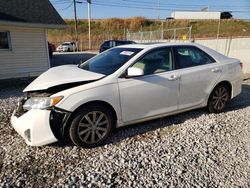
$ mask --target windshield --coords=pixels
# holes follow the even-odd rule
[[[68,43],[64,43],[61,45],[65,45],[66,46],[70,44]]]
[[[131,48],[115,48],[108,51],[106,51],[83,63],[79,65],[79,67],[85,70],[102,74],[106,75],[110,75],[111,74],[117,70],[128,61],[133,57],[139,52],[143,49]]]

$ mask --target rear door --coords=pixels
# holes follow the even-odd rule
[[[201,105],[204,102],[221,75],[222,69],[221,64],[216,62],[212,57],[200,49],[194,46],[174,46],[175,58],[177,67],[180,71],[180,86],[179,103],[178,108],[181,109],[189,108],[195,106]]]

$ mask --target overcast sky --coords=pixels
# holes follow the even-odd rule
[[[165,19],[166,17],[170,17],[172,11],[177,10],[200,10],[205,7],[208,7],[210,11],[232,11],[234,18],[245,19],[250,19],[250,0],[202,0],[204,1],[196,0],[176,0],[172,1],[168,0],[92,0],[91,8],[91,12],[92,18],[106,18],[115,17],[124,18],[138,16],[142,16],[148,18],[158,18]],[[73,0],[50,0],[54,6],[63,18],[74,18],[73,9]],[[77,3],[77,14],[80,19],[87,19],[87,5],[86,0],[76,0],[83,3]]]

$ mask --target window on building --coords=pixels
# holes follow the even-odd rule
[[[7,50],[11,48],[10,41],[10,37],[9,32],[5,31],[0,31],[0,50],[6,49]]]

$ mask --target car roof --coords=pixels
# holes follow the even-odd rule
[[[103,43],[106,42],[114,41],[117,42],[133,42],[135,41],[127,40],[104,40]]]
[[[129,48],[135,48],[148,49],[160,47],[176,46],[198,46],[198,44],[192,43],[150,43],[142,44],[138,43],[136,44],[129,44],[125,46],[121,46],[123,47],[126,48],[124,47]]]
[[[131,44],[123,45],[115,47],[116,48],[137,48],[145,50],[148,50],[160,47],[164,47],[181,46],[194,46],[199,48],[207,53],[213,57],[217,60],[223,60],[227,58],[229,58],[225,56],[212,49],[196,43],[186,42],[182,42],[184,43],[156,43],[138,44]]]

